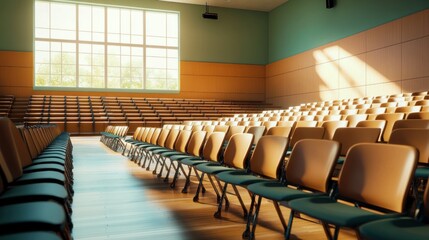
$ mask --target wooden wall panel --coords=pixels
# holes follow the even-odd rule
[[[266,80],[267,86],[266,101],[285,107],[307,102],[368,96],[395,94],[403,92],[424,91],[429,90],[429,10],[426,10],[404,17],[357,34],[270,64],[266,68]],[[303,68],[314,69],[313,79],[307,74],[302,74]],[[280,82],[271,80],[282,75],[288,76]],[[302,56],[311,56],[313,59],[309,59]],[[279,93],[277,89],[285,89]]]
[[[234,100],[265,101],[265,65],[232,64],[189,62],[185,61],[181,62],[181,91],[177,94],[137,93],[119,92],[95,92],[87,91],[83,92],[69,91],[63,91],[33,90],[33,53],[29,52],[22,52],[0,51],[0,94],[10,94],[21,97],[26,97],[35,94],[60,95],[80,95],[111,96],[154,97],[193,98],[228,99]]]

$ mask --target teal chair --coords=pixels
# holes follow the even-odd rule
[[[267,181],[248,185],[247,188],[252,197],[252,202],[249,215],[247,222],[246,229],[243,234],[243,238],[253,239],[255,235],[255,231],[262,198],[272,200],[277,213],[284,228],[285,236],[288,228],[282,214],[279,206],[279,202],[286,202],[300,198],[314,196],[309,191],[327,195],[331,187],[331,178],[340,149],[340,145],[337,141],[313,139],[305,139],[297,142],[291,154],[287,165],[285,169],[285,180]],[[290,218],[289,226],[292,226],[292,218]],[[258,196],[257,204],[255,204],[255,197]],[[255,206],[255,212],[252,211]]]
[[[429,239],[429,183],[425,190],[423,203],[422,208],[414,218],[409,217],[405,217],[395,218],[370,222],[359,227],[359,235],[365,239],[372,240],[401,240],[405,239],[420,240],[425,240]]]
[[[201,172],[198,189],[202,188],[202,185],[205,174],[207,174],[211,182],[213,182],[210,176],[218,174],[221,172],[247,168],[246,167],[246,161],[250,150],[254,141],[254,135],[250,133],[238,133],[233,135],[232,135],[227,145],[223,155],[223,162],[221,163],[218,161],[211,160],[207,160],[195,166],[196,169]],[[236,193],[239,198],[240,203],[244,206],[240,197],[236,190]],[[198,199],[199,191],[197,191],[194,199]],[[218,186],[221,187],[220,183],[218,181]],[[218,195],[219,200],[220,195]]]
[[[178,166],[174,168],[176,169],[173,179],[172,183],[170,185],[171,189],[175,187],[176,181],[180,171],[186,176],[186,172],[182,165],[181,161],[185,159],[196,157],[198,158],[201,155],[204,144],[204,142],[207,132],[198,130],[193,132],[186,149],[186,152],[182,154],[178,154],[170,157],[170,159],[172,166],[176,161]]]
[[[270,179],[275,179],[279,177],[279,171],[285,156],[287,148],[288,139],[283,137],[270,135],[261,137],[257,144],[249,161],[249,167],[246,169],[238,169],[229,171],[225,171],[215,174],[217,178],[224,183],[222,195],[218,205],[218,209],[214,216],[220,219],[223,202],[226,196],[228,185],[232,185],[236,193],[239,193],[235,188],[238,186],[245,187],[251,184],[266,181]],[[244,218],[247,219],[247,210],[242,203],[244,214]],[[236,196],[240,198],[240,194]]]
[[[360,226],[371,221],[390,218],[405,214],[407,209],[405,208],[407,195],[416,166],[418,155],[417,150],[413,147],[401,145],[370,143],[361,143],[352,147],[348,153],[338,180],[338,190],[330,196],[316,196],[289,201],[289,206],[291,209],[291,215],[292,219],[296,211],[320,220],[327,236],[330,239],[337,239],[339,234],[340,228],[350,228],[356,230]],[[328,225],[334,225],[335,227],[333,236]],[[367,209],[374,209],[382,212],[378,213]],[[351,203],[346,204],[337,200],[341,200]],[[288,233],[286,239],[290,238]]]
[[[188,166],[189,170],[188,174],[186,174],[186,180],[185,185],[182,191],[184,193],[186,193],[189,186],[192,171],[193,169],[198,180],[201,178],[198,172],[195,168],[198,164],[206,163],[208,161],[220,161],[221,157],[221,151],[226,134],[225,132],[212,132],[208,137],[203,149],[201,156],[196,156],[188,158],[182,159],[181,162],[182,165]],[[205,192],[205,188],[199,184],[197,190],[198,194],[202,190],[203,194]],[[217,189],[212,181],[210,181],[217,195],[219,195]],[[194,197],[193,201],[196,202],[198,201],[198,197]],[[194,195],[198,196],[199,194]]]

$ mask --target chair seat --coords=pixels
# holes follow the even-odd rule
[[[187,153],[180,152],[173,150],[169,150],[169,151],[161,153],[162,156],[168,158],[175,155],[184,155]]]
[[[52,182],[60,184],[64,184],[65,180],[65,176],[61,173],[52,171],[43,171],[39,172],[32,172],[23,174],[22,176],[14,181],[14,184],[19,184],[17,185],[39,182]]]
[[[289,201],[300,198],[307,197],[314,197],[315,193],[304,192],[300,190],[294,189],[287,187],[281,182],[270,181],[268,182],[262,182],[248,185],[247,188],[250,192],[268,199],[274,200],[278,202],[283,201]],[[319,194],[322,195],[322,193]]]
[[[429,176],[429,167],[417,167],[414,175],[415,178],[423,178],[427,179]]]
[[[297,211],[313,217],[319,219],[324,222],[331,223],[337,226],[354,228],[359,226],[370,221],[380,220],[382,219],[400,216],[397,214],[378,214],[371,212],[355,207],[336,202],[335,200],[329,197],[310,197],[308,198],[304,198],[293,200],[289,202],[289,206],[293,209]]]
[[[267,179],[266,179],[250,174],[245,170],[237,170],[233,171],[225,171],[218,174],[216,174],[216,177],[223,181],[227,183],[230,183],[234,185],[238,185],[243,186],[260,182],[269,181],[271,180]]]
[[[61,165],[64,165],[65,163],[66,162],[62,159],[56,158],[37,158],[33,159],[32,163],[34,164],[38,164],[53,163]]]
[[[23,169],[25,173],[29,172],[46,171],[54,171],[62,173],[64,173],[65,169],[63,165],[56,164],[52,163],[47,163],[49,164],[36,164],[28,166]]]
[[[200,164],[205,163],[208,161],[206,160],[195,158],[186,158],[181,161],[181,163],[189,166],[195,166]]]
[[[389,219],[372,222],[362,225],[359,229],[362,236],[368,239],[373,239],[384,240],[382,239],[397,240],[409,239],[418,240],[425,240],[429,239],[429,226],[421,223],[411,218],[405,217],[400,217],[402,218]]]
[[[43,231],[30,231],[28,232],[24,232],[8,234],[0,235],[0,240],[26,240],[30,239],[35,240],[61,240],[61,237],[57,235],[53,232]]]
[[[183,154],[181,155],[175,155],[170,157],[170,160],[175,161],[181,161],[188,158],[195,158],[197,157],[186,154]]]
[[[37,184],[32,184],[16,186],[6,190],[0,197],[0,203],[1,205],[5,204],[9,204],[18,202],[29,201],[35,201],[54,200],[60,203],[64,202],[68,198],[68,194],[64,187],[64,186],[58,184],[52,183],[35,183]]]
[[[215,162],[207,162],[203,163],[196,165],[196,169],[202,172],[209,174],[217,174],[224,171],[232,171],[236,170],[236,169],[220,165],[219,163]]]
[[[33,230],[37,229],[42,230],[54,229],[57,230],[64,230],[66,219],[65,211],[60,204],[53,202],[32,202],[30,203],[21,203],[3,206],[0,206],[0,232],[7,233],[18,231]]]

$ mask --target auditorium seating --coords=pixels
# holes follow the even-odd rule
[[[9,118],[0,118],[0,132],[2,136],[0,146],[0,238],[5,239],[72,239],[71,232],[73,225],[71,219],[72,210],[71,205],[73,196],[72,147],[68,134],[60,131],[55,125],[40,125],[29,127],[16,126]]]
[[[246,113],[256,113],[268,108],[271,106],[260,102],[240,101],[226,101],[207,99],[140,98],[122,97],[78,96],[32,95],[29,99],[24,118],[15,121],[22,121],[28,124],[51,123],[57,124],[61,129],[71,133],[81,135],[98,133],[102,131],[109,125],[127,125],[132,134],[138,126],[160,127],[165,124],[179,124],[188,120],[215,120],[220,117],[231,116],[235,113],[245,112]]]

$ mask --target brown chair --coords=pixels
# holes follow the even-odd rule
[[[199,197],[200,190],[202,186],[202,182],[206,173],[209,178],[211,183],[213,183],[211,176],[219,173],[224,171],[228,171],[238,169],[246,169],[246,162],[247,157],[255,138],[253,134],[247,133],[237,133],[232,136],[225,150],[224,155],[223,162],[208,160],[199,164],[194,167],[202,173],[199,180],[199,185],[196,193],[194,197],[194,202],[198,201]],[[219,200],[220,196],[216,187],[212,184],[218,198]],[[218,185],[221,189],[221,186],[218,181]]]
[[[337,121],[326,121],[322,123],[321,127],[325,128],[323,139],[326,139],[331,140],[333,137],[337,128],[343,127],[347,127],[348,123],[348,121],[343,120],[339,120]]]
[[[406,209],[405,204],[411,181],[415,170],[418,157],[418,153],[415,148],[408,146],[388,144],[366,143],[362,143],[353,146],[349,151],[338,181],[338,192],[330,196],[316,196],[289,201],[289,205],[292,210],[290,216],[292,219],[296,211],[320,220],[329,239],[337,239],[340,228],[350,228],[356,230],[360,226],[368,222],[392,217],[398,214],[405,214]],[[333,237],[328,225],[334,225],[335,228]],[[380,172],[380,169],[384,169],[389,166],[388,171]],[[337,200],[341,200],[351,203],[346,204]],[[370,211],[371,209],[375,209],[381,212]],[[289,239],[289,233],[284,238]]]
[[[419,152],[418,164],[420,164],[416,170],[415,175],[416,180],[427,180],[429,176],[429,129],[407,128],[398,128],[400,129],[395,129],[392,133],[389,143],[392,144],[399,144],[412,146],[416,148]],[[415,180],[414,185],[415,183],[414,193],[417,194],[417,189],[419,182]]]
[[[405,119],[401,120],[397,120],[394,124],[392,128],[392,132],[397,129],[402,128],[418,128],[429,129],[429,119]]]
[[[326,140],[305,139],[296,143],[289,160],[289,162],[284,171],[285,181],[278,179],[275,181],[267,181],[248,185],[247,188],[251,194],[252,200],[249,217],[247,219],[246,229],[242,236],[249,239],[254,239],[257,220],[261,205],[261,198],[272,200],[277,213],[283,226],[285,233],[290,229],[292,222],[289,222],[289,229],[287,226],[280,209],[279,202],[284,203],[295,199],[312,196],[308,191],[328,194],[331,184],[331,177],[340,149],[340,145],[338,142]],[[257,205],[255,201],[256,196],[258,196]],[[255,206],[255,212],[252,211]]]
[[[415,218],[407,217],[401,217],[382,220],[370,222],[361,226],[359,229],[359,236],[365,239],[379,239],[400,240],[404,239],[423,240],[429,239],[429,224],[425,223],[424,219],[429,219],[429,183],[426,187],[423,198],[423,205],[421,209]]]
[[[267,135],[283,136],[284,137],[289,138],[290,134],[292,128],[291,127],[287,127],[277,126],[269,129],[266,134]]]
[[[416,112],[408,114],[407,119],[429,119],[429,112]]]
[[[185,174],[186,178],[186,182],[182,192],[186,193],[189,186],[192,171],[193,169],[199,181],[200,177],[194,166],[199,164],[204,163],[209,160],[212,161],[220,161],[222,147],[225,139],[225,132],[214,132],[210,134],[206,141],[201,155],[199,156],[192,157],[181,160],[181,164],[189,166],[189,170],[188,174]]]
[[[387,113],[385,114],[381,114],[377,115],[376,120],[386,120],[386,125],[383,133],[382,134],[382,141],[387,142],[388,142],[391,134],[394,123],[398,120],[404,119],[405,115],[404,113]]]
[[[223,202],[226,196],[228,184],[231,184],[239,200],[244,213],[244,217],[247,218],[247,210],[241,198],[236,186],[246,187],[247,185],[263,181],[267,179],[277,179],[279,176],[279,169],[282,165],[282,161],[284,158],[287,148],[287,144],[288,140],[286,138],[277,136],[263,136],[259,141],[254,150],[250,160],[248,170],[240,169],[221,172],[215,175],[220,181],[224,182],[221,198],[218,205],[218,209],[214,216],[220,219]]]
[[[356,126],[360,121],[364,121],[368,119],[366,118],[369,117],[365,114],[355,114],[353,115],[349,115],[344,118],[344,120],[348,121],[348,127],[356,127]]]
[[[298,127],[291,136],[288,149],[288,155],[290,150],[291,151],[296,143],[300,140],[305,139],[322,139],[324,135],[325,131],[325,128],[321,127]]]
[[[361,143],[376,143],[379,139],[381,132],[381,128],[358,127],[353,128],[338,128],[333,136],[333,140],[339,142],[341,145],[341,149],[339,157],[337,163],[336,170],[333,177],[338,177],[338,174],[341,169],[343,163],[350,148],[356,144]]]
[[[252,126],[247,129],[246,133],[249,133],[253,135],[254,136],[252,145],[255,146],[259,140],[263,135],[265,131],[265,126]]]

